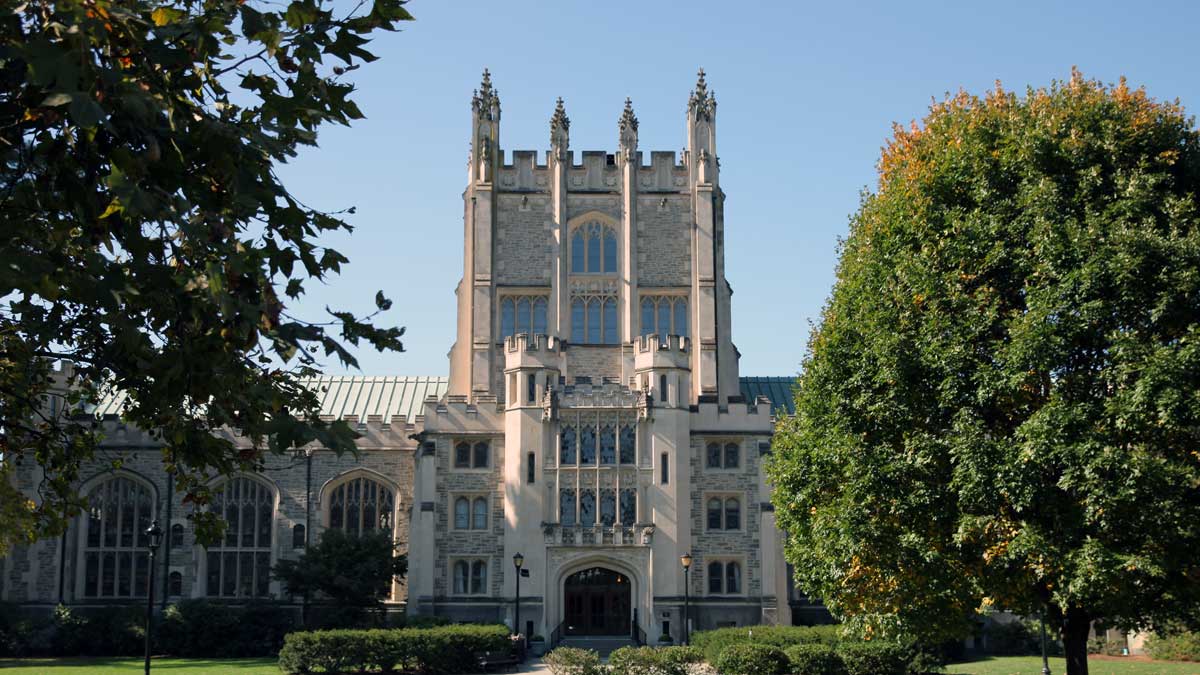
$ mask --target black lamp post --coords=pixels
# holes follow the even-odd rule
[[[1041,673],[1044,675],[1051,675],[1051,671],[1048,664],[1047,645],[1046,623],[1045,618],[1045,607],[1043,607],[1041,614],[1041,647],[1043,666]]]
[[[514,628],[514,635],[521,636],[520,623],[520,581],[524,559],[522,554],[519,552],[513,555],[513,562],[516,573],[515,577],[516,585],[515,605]]]
[[[689,598],[690,594],[689,571],[693,561],[692,555],[688,552],[685,552],[680,559],[684,574],[685,579],[684,590],[684,614],[683,618],[684,626],[684,637],[683,641],[684,645],[689,645],[690,641],[690,620]]]
[[[149,574],[147,584],[147,601],[145,621],[145,674],[150,675],[150,662],[151,654],[152,632],[153,595],[155,572],[155,562],[156,552],[162,541],[162,531],[155,519],[145,533],[148,539],[147,545],[149,552]]]

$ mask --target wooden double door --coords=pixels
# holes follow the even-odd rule
[[[569,635],[601,635],[628,636],[631,631],[631,605],[632,587],[628,577],[615,571],[600,567],[593,567],[573,574],[566,579],[564,587],[565,621],[565,632]]]

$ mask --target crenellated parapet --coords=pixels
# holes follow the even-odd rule
[[[770,434],[773,429],[773,422],[771,402],[767,397],[761,396],[751,402],[740,401],[740,397],[732,397],[727,404],[703,400],[692,408],[691,428],[700,430],[719,429],[724,433],[747,433]]]
[[[521,333],[504,338],[505,371],[510,371],[524,369],[549,369],[558,370],[561,353],[561,342],[557,337],[543,334],[534,334]]]
[[[634,340],[635,350],[635,371],[640,372],[650,370],[675,369],[690,370],[690,340],[686,337],[678,335],[661,336],[652,334],[640,336]]]
[[[559,409],[574,408],[615,408],[636,409],[642,397],[640,393],[618,383],[606,383],[601,385],[581,384],[569,385],[561,387],[558,394],[558,405]]]
[[[612,192],[620,185],[621,169],[617,160],[619,153],[600,150],[577,153],[561,145],[546,152],[531,150],[498,150],[502,164],[499,169],[498,189],[503,192],[534,193],[550,193],[553,184],[550,160],[552,152],[560,153],[567,175],[566,188],[571,192]],[[649,162],[645,163],[646,153],[639,150],[631,153],[639,193],[667,192],[674,193],[687,189],[689,169],[684,160],[671,151],[653,151],[649,153]]]

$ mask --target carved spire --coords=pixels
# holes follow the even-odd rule
[[[619,126],[622,133],[631,130],[636,134],[638,127],[638,120],[634,114],[632,106],[631,99],[627,97],[622,115],[619,121]]]
[[[715,92],[710,92],[707,86],[704,69],[700,68],[698,72],[698,78],[695,90],[690,94],[688,106],[690,112],[698,119],[710,119],[715,113],[716,103],[715,96]]]
[[[482,75],[482,80],[479,89],[474,92],[472,103],[474,109],[479,116],[491,119],[499,115],[499,99],[498,92],[492,84],[489,70],[485,68]]]
[[[627,98],[623,112],[619,120],[619,145],[622,156],[625,161],[632,161],[636,155],[637,147],[638,120],[634,114],[631,99]]]
[[[550,141],[553,154],[560,160],[565,160],[569,143],[569,133],[570,121],[566,114],[562,98],[558,97],[555,110],[550,121]]]

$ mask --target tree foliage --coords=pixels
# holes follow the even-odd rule
[[[1086,672],[1086,628],[1091,619],[1122,626],[1154,626],[1176,619],[1195,625],[1200,594],[1200,314],[1200,137],[1180,104],[1159,102],[1124,84],[1107,86],[1074,73],[1070,80],[1018,95],[999,88],[983,97],[960,94],[934,106],[920,125],[897,129],[882,154],[878,190],[864,195],[842,248],[835,286],[811,341],[796,392],[797,415],[781,424],[770,471],[779,526],[790,534],[785,548],[801,585],[862,633],[947,637],[962,633],[966,617],[985,602],[1024,613],[1047,609],[1050,623],[1063,633],[1072,675]]]
[[[326,356],[356,366],[347,344],[400,351],[402,332],[340,310],[306,320],[288,311],[310,282],[327,282],[348,260],[318,240],[331,232],[351,229],[341,214],[315,211],[285,188],[275,168],[315,142],[320,125],[361,119],[347,74],[375,57],[366,49],[369,36],[411,18],[400,0],[380,0],[339,11],[321,0],[272,3],[250,0],[33,0],[6,9],[0,19],[0,300],[0,447],[5,465],[32,460],[46,470],[35,501],[25,502],[16,492],[0,492],[0,512],[17,515],[0,523],[0,546],[57,532],[80,505],[75,491],[80,463],[93,456],[99,433],[85,406],[118,389],[127,395],[123,419],[156,434],[164,444],[163,460],[190,502],[203,507],[209,475],[257,468],[265,455],[315,442],[338,451],[352,450],[354,433],[344,423],[319,420],[316,396],[296,382]],[[202,542],[217,537],[222,523],[200,508],[194,516]],[[241,451],[212,431],[232,427],[254,442]],[[70,364],[70,370],[51,372],[50,359]],[[381,292],[375,299],[378,312],[391,306]]]
[[[399,553],[390,533],[373,531],[357,535],[334,529],[324,531],[318,543],[307,550],[297,560],[281,560],[272,568],[273,576],[283,582],[287,593],[298,596],[326,598],[343,609],[376,609],[389,594],[393,580],[404,576],[407,571],[407,556]]]

